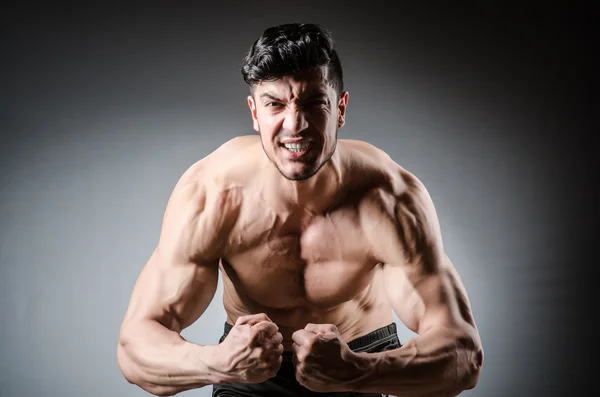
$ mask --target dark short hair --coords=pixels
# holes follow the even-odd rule
[[[268,27],[263,33],[253,44],[245,57],[241,71],[245,82],[252,88],[259,82],[272,80],[302,72],[309,71],[326,66],[328,82],[340,96],[344,89],[342,67],[337,53],[334,47],[331,34],[319,24],[289,23]]]

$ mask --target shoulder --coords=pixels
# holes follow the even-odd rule
[[[252,168],[253,164],[256,164],[256,153],[260,146],[260,141],[258,136],[238,136],[226,141],[206,156],[192,164],[183,173],[177,183],[178,186],[184,186],[201,180],[203,184],[212,183],[226,183],[235,176],[236,172],[242,172]]]
[[[223,240],[235,222],[241,206],[245,181],[244,176],[252,167],[253,156],[248,154],[250,148],[258,142],[255,136],[243,136],[228,140],[208,155],[188,167],[181,175],[173,188],[167,203],[163,219],[163,232],[161,236],[162,245],[174,246],[188,243],[188,249],[201,250],[208,256],[218,256],[216,241]],[[209,247],[213,247],[214,252],[208,252]],[[177,238],[180,241],[170,241]]]
[[[361,141],[353,141],[347,140],[342,143],[348,149],[350,161],[355,164],[353,168],[368,176],[374,182],[365,182],[368,189],[367,214],[373,235],[384,233],[398,241],[410,251],[409,247],[422,248],[427,244],[436,245],[442,244],[438,218],[434,204],[428,190],[419,177],[402,166],[383,150],[371,144]],[[370,220],[377,219],[376,223]]]
[[[429,199],[426,187],[417,176],[402,166],[388,154],[385,150],[367,142],[358,140],[340,140],[347,154],[349,164],[348,169],[352,172],[359,170],[365,174],[365,179],[371,179],[378,182],[373,184],[374,189],[383,192],[395,201],[400,201],[408,197],[413,197],[423,199]]]
[[[361,161],[365,163],[365,165],[372,165],[378,168],[377,164],[382,165],[389,165],[389,163],[395,163],[388,153],[382,149],[366,141],[349,139],[341,139],[337,142],[346,150],[353,161]],[[381,164],[382,160],[384,164]]]
[[[218,196],[224,194],[225,192],[242,188],[248,180],[248,176],[253,175],[255,169],[258,164],[256,152],[260,149],[260,141],[258,136],[238,136],[226,141],[209,154],[188,167],[181,175],[173,190],[173,198],[184,200],[188,199],[201,198],[203,203],[210,196]]]

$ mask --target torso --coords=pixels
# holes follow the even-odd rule
[[[248,179],[234,183],[239,192],[238,219],[228,235],[226,254],[220,259],[224,288],[223,304],[232,325],[239,316],[255,313],[266,313],[279,327],[284,337],[284,347],[290,350],[292,333],[310,323],[329,323],[337,326],[343,338],[347,341],[392,323],[392,312],[383,289],[382,270],[375,258],[370,255],[369,233],[377,222],[372,216],[383,209],[390,186],[376,181],[388,181],[383,170],[374,167],[371,177],[363,172],[360,179],[354,179],[351,191],[331,208],[323,213],[314,213],[302,208],[275,208],[269,205],[253,183],[260,183],[259,179]]]

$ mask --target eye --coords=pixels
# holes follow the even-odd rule
[[[278,107],[282,106],[282,104],[277,102],[269,102],[264,106],[269,107]]]
[[[312,106],[320,106],[328,104],[326,103],[328,102],[322,99],[316,99],[314,100],[310,100],[308,104]]]

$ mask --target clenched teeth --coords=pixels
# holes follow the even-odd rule
[[[284,147],[289,150],[293,152],[300,152],[305,150],[310,146],[310,142],[306,142],[302,143],[294,143],[284,144]]]

